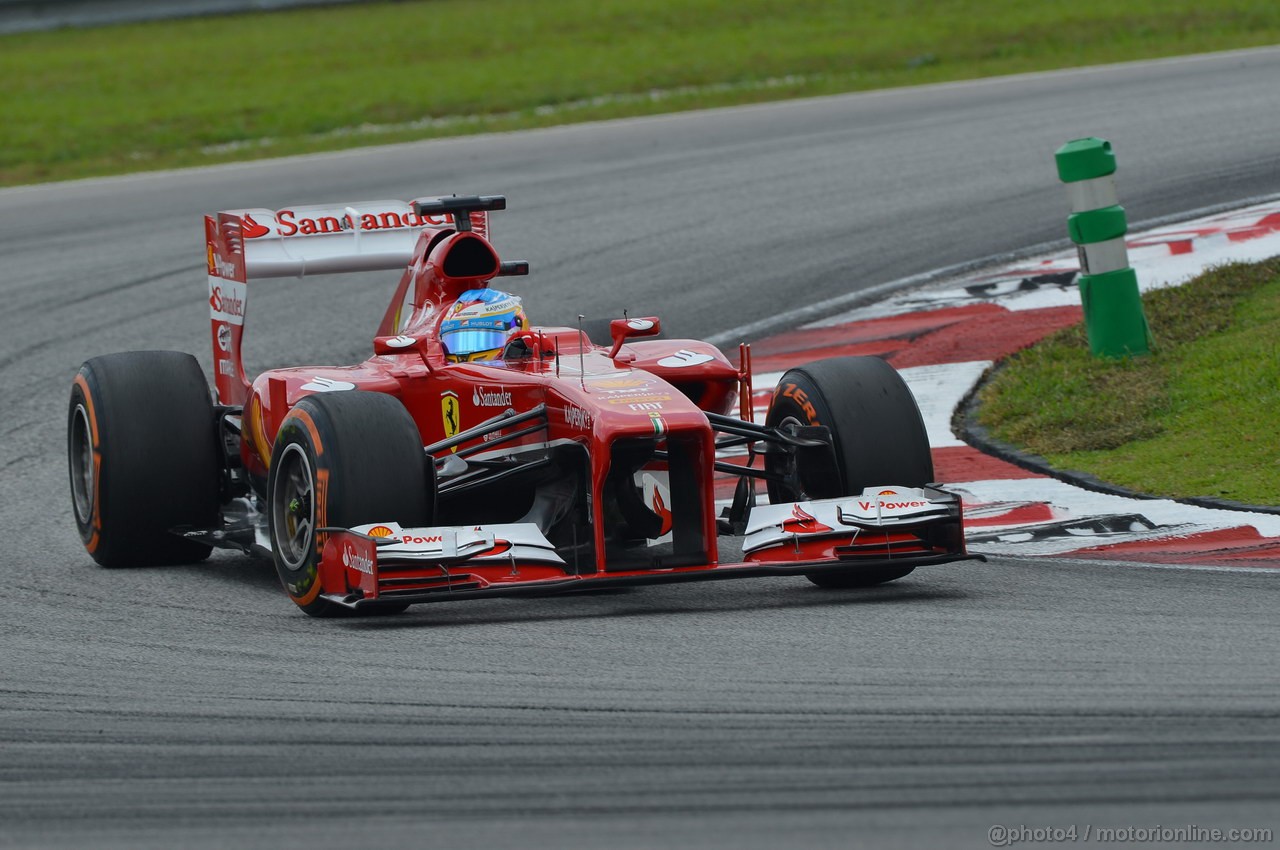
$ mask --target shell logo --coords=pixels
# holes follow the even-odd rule
[[[881,491],[876,495],[881,496],[896,496],[900,494],[895,490],[890,489]]]
[[[389,538],[393,533],[391,529],[385,526],[380,525],[369,530],[368,535],[377,538]]]
[[[821,522],[814,516],[806,511],[797,504],[793,508],[792,517],[783,522],[782,531],[790,533],[821,533],[832,532],[832,528]]]
[[[653,512],[661,519],[661,529],[658,537],[664,536],[672,530],[673,522],[673,512],[667,507],[660,488],[655,487],[653,492],[651,508]]]

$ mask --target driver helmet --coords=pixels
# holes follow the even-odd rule
[[[505,292],[485,288],[464,291],[448,310],[440,328],[440,338],[450,363],[494,359],[500,356],[508,337],[530,327],[519,297]]]

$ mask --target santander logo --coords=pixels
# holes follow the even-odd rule
[[[359,572],[369,575],[373,575],[373,559],[356,551],[348,545],[344,547],[342,561],[344,565]]]
[[[243,223],[242,233],[245,238],[258,238],[267,235],[270,231],[268,227],[257,222],[251,216],[247,214],[243,216]]]
[[[473,391],[473,405],[480,407],[491,407],[510,406],[512,402],[512,394],[504,387],[500,387],[495,390],[486,388],[478,385]]]
[[[244,317],[244,300],[233,293],[229,292],[225,294],[221,286],[214,286],[212,290],[209,304],[214,312],[235,317]]]
[[[313,215],[301,215],[293,209],[283,209],[274,213],[275,233],[281,237],[335,233],[358,229],[362,231],[448,226],[453,222],[451,216],[420,216],[409,210],[399,211],[389,210],[362,213],[357,216],[350,212],[335,209],[329,214],[319,210]],[[243,236],[247,239],[261,238],[272,233],[272,228],[256,221],[249,213],[241,216]]]

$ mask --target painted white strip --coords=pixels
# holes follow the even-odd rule
[[[971,527],[968,532],[974,536],[995,533],[1009,536],[1000,542],[979,544],[975,550],[991,554],[1059,554],[1100,545],[1138,540],[1161,540],[1223,529],[1251,527],[1264,537],[1280,537],[1280,516],[1198,507],[1164,499],[1136,499],[1085,490],[1051,478],[979,481],[947,485],[947,489],[961,494],[966,503],[1015,502],[1051,505],[1056,515],[1068,520],[1134,515],[1144,517],[1155,528],[1135,527],[1122,534],[1092,536],[1085,534],[1068,534],[1049,540],[1034,540],[1031,533],[1039,523],[1016,527],[993,528]],[[1021,539],[1015,535],[1025,531]]]
[[[1072,212],[1084,212],[1118,205],[1118,197],[1115,184],[1115,174],[1065,184],[1069,203]]]
[[[1199,531],[1193,526],[1174,527],[1163,529],[1163,535],[1147,530],[1139,523],[1135,523],[1133,530],[1093,533],[1083,530],[1041,538],[1037,537],[1035,528],[1011,529],[1000,533],[998,540],[968,541],[967,548],[972,552],[993,556],[1032,555],[1041,557],[1062,555],[1086,549],[1129,543],[1160,540],[1172,537],[1188,536]]]
[[[985,302],[997,304],[1012,311],[1080,305],[1080,294],[1071,275],[1080,269],[1077,248],[1072,245],[1062,250],[1043,252],[1023,260],[998,260],[980,271],[949,273],[945,270],[900,281],[898,287],[884,287],[894,293],[874,304],[832,314],[803,327],[828,327],[913,312]],[[1273,197],[1246,207],[1222,212],[1220,207],[1198,218],[1130,233],[1126,238],[1129,265],[1136,271],[1141,292],[1186,282],[1210,266],[1233,261],[1256,261],[1280,255],[1280,232],[1256,233],[1260,221],[1280,213],[1280,199]],[[1187,253],[1173,253],[1172,245],[1191,248]],[[1048,279],[1057,274],[1064,282]]]
[[[1280,536],[1280,516],[1276,515],[1193,506],[1166,499],[1139,499],[1085,490],[1055,479],[1032,478],[1022,479],[969,482],[948,486],[968,493],[978,502],[1005,501],[1045,502],[1068,511],[1075,516],[1096,516],[1138,512],[1158,525],[1196,524],[1206,530],[1247,526],[1252,526],[1263,536]]]
[[[992,361],[976,361],[972,362],[911,367],[899,370],[915,397],[923,418],[930,444],[934,448],[956,447],[966,444],[955,435],[951,427],[953,413],[963,398],[991,365]]]
[[[931,445],[935,448],[961,446],[965,445],[951,430],[951,420],[953,412],[965,395],[991,365],[991,360],[913,367],[899,370],[919,405]],[[781,379],[784,372],[769,372],[753,374],[753,390],[757,392],[773,390]],[[821,359],[821,352],[814,352],[814,359]],[[767,405],[757,409],[763,412]],[[757,421],[762,421],[762,416],[757,416]],[[732,413],[736,415],[736,405]]]
[[[756,373],[752,375],[752,388],[753,392],[759,392],[766,391],[771,392],[776,388],[785,372],[774,372]],[[822,355],[820,352],[816,352],[813,359],[820,359]]]
[[[1087,275],[1099,275],[1121,270],[1129,267],[1128,254],[1124,238],[1116,238],[1100,242],[1085,244],[1080,247],[1081,268]]]

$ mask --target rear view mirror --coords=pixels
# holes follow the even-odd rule
[[[612,358],[616,357],[626,339],[658,335],[661,331],[660,319],[656,317],[643,317],[641,318],[632,318],[616,319],[610,322],[610,335],[614,343],[609,356]]]

